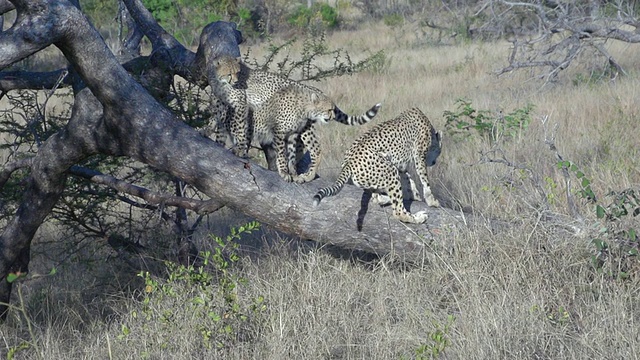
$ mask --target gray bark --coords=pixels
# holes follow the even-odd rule
[[[34,234],[60,197],[66,175],[71,167],[87,157],[97,153],[132,158],[166,172],[194,186],[217,202],[238,210],[282,232],[346,248],[363,250],[380,254],[394,254],[403,259],[418,261],[423,257],[429,241],[448,234],[464,224],[460,215],[445,209],[428,209],[431,216],[426,225],[405,225],[391,218],[391,210],[368,204],[362,190],[347,186],[338,196],[327,199],[316,208],[312,204],[312,198],[318,188],[328,185],[328,181],[321,179],[302,185],[286,183],[275,173],[237,157],[177,119],[154,99],[117,61],[98,34],[75,5],[65,0],[12,0],[19,15],[14,25],[0,36],[0,70],[52,44],[59,48],[71,64],[75,97],[71,119],[65,128],[44,143],[31,163],[31,174],[24,192],[24,200],[13,219],[0,233],[0,303],[8,304],[12,285],[5,280],[8,273],[28,271],[30,245]],[[131,15],[154,46],[154,53],[167,55],[158,57],[157,62],[173,73],[182,74],[193,81],[201,81],[211,56],[223,54],[239,55],[238,43],[241,39],[233,24],[219,22],[204,28],[197,54],[188,51],[154,22],[138,0],[126,0],[126,4]],[[427,209],[424,203],[412,203],[412,212]],[[5,316],[7,308],[5,304],[0,310]]]

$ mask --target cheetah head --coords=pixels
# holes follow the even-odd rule
[[[214,60],[214,68],[216,72],[217,79],[222,83],[226,84],[233,85],[238,81],[238,75],[240,71],[240,58],[236,58],[228,56],[222,56]]]
[[[335,110],[334,112],[335,105],[330,99],[324,96],[320,96],[319,94],[313,94],[308,110],[308,118],[313,121],[319,122],[323,124],[328,122],[334,120],[335,116]]]
[[[441,134],[433,129],[431,137],[431,143],[428,152],[426,156],[426,166],[434,166],[438,157],[441,153]]]

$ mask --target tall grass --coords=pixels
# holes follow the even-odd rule
[[[585,67],[572,69],[556,84],[543,85],[524,71],[497,77],[491,73],[505,63],[509,45],[503,43],[426,46],[412,34],[374,24],[357,31],[332,33],[328,41],[357,54],[384,49],[388,58],[386,67],[318,84],[345,111],[358,113],[381,101],[384,107],[372,124],[357,128],[331,124],[321,128],[323,152],[320,176],[336,177],[345,151],[358,134],[412,106],[421,107],[439,130],[444,131],[444,110],[454,110],[456,98],[466,98],[478,109],[511,111],[533,103],[535,109],[531,125],[511,141],[499,145],[508,160],[532,171],[522,174],[503,164],[482,162],[480,153],[489,150],[491,145],[475,136],[463,141],[445,135],[442,157],[430,173],[435,196],[445,205],[472,211],[479,215],[511,220],[512,227],[498,233],[478,226],[435,243],[421,265],[403,266],[389,259],[366,263],[334,257],[324,248],[304,246],[265,230],[264,245],[257,253],[246,249],[232,271],[248,281],[238,285],[237,303],[248,310],[257,297],[264,297],[264,310],[234,324],[242,329],[224,347],[206,346],[199,326],[208,320],[196,317],[190,309],[194,295],[183,283],[172,282],[176,297],[155,298],[145,305],[145,283],[108,253],[85,251],[85,256],[98,262],[66,264],[56,275],[23,283],[24,313],[13,312],[8,323],[0,325],[1,353],[25,345],[25,349],[16,352],[16,358],[152,359],[197,358],[254,359],[405,359],[436,357],[451,359],[566,359],[638,359],[640,306],[637,272],[624,281],[593,271],[589,236],[568,232],[544,222],[542,201],[548,201],[547,213],[569,214],[563,190],[564,182],[554,154],[545,143],[557,123],[555,143],[563,157],[575,163],[588,175],[597,196],[640,184],[640,162],[636,124],[640,57],[633,47],[610,43],[610,52],[617,54],[631,75],[614,81],[573,81],[592,69]],[[55,262],[42,261],[42,248],[57,237],[55,232],[42,232],[34,245],[33,272],[46,273]],[[576,199],[587,224],[597,224],[590,205]],[[151,309],[172,319],[165,322],[147,321],[142,315]],[[202,250],[214,247],[203,234]],[[255,46],[252,53],[258,56],[265,50]],[[169,282],[164,277],[154,277],[160,284]],[[27,329],[27,321],[34,326],[31,334]],[[542,198],[536,185],[545,188]],[[212,295],[219,284],[211,283]]]

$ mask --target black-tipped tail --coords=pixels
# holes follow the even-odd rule
[[[341,191],[345,184],[349,180],[351,173],[348,167],[343,167],[342,171],[339,176],[335,183],[331,186],[324,188],[320,189],[316,195],[314,195],[313,200],[314,206],[316,206],[320,203],[323,198],[336,195]]]
[[[351,126],[358,125],[362,125],[367,123],[371,121],[377,114],[382,104],[378,103],[371,108],[366,112],[358,116],[354,116],[346,114],[340,109],[336,106],[334,109],[335,116],[335,120],[340,123]]]

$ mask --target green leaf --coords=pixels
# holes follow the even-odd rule
[[[8,283],[12,283],[26,276],[26,273],[23,273],[19,272],[17,273],[9,273],[6,278],[6,280]]]
[[[606,242],[599,239],[595,239],[591,241],[593,242],[593,243],[596,247],[599,252],[608,248],[608,244]]]
[[[583,188],[587,188],[590,184],[590,182],[587,178],[583,178],[582,181],[582,186]]]
[[[596,208],[596,212],[597,218],[601,219],[604,218],[605,214],[606,214],[605,210],[601,205],[597,205]]]
[[[222,319],[220,315],[212,311],[208,313],[209,318],[215,322],[219,322]]]

